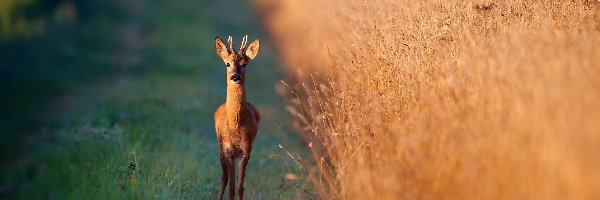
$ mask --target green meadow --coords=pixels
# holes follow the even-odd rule
[[[220,186],[221,171],[214,128],[213,112],[225,99],[225,67],[214,51],[214,36],[225,38],[231,33],[237,45],[244,34],[261,39],[261,50],[257,58],[248,66],[247,83],[248,100],[256,106],[261,113],[262,118],[247,172],[245,195],[250,199],[286,199],[298,197],[308,198],[302,189],[311,189],[301,182],[307,173],[278,145],[282,145],[296,159],[308,158],[307,152],[289,126],[290,117],[275,89],[283,77],[269,40],[263,33],[248,1],[198,1],[184,0],[168,1],[150,0],[112,1],[77,1],[72,5],[59,1],[49,9],[36,5],[44,3],[34,1],[16,12],[34,8],[42,10],[38,16],[31,17],[31,26],[4,33],[0,50],[6,56],[2,63],[3,102],[2,129],[2,157],[0,177],[0,199],[215,199]],[[284,180],[285,175],[290,173],[298,176],[297,180]],[[76,9],[75,15],[68,9]]]

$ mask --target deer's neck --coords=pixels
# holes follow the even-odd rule
[[[241,117],[246,108],[246,93],[244,84],[228,84],[227,88],[226,107],[226,114],[229,121],[234,125],[240,122],[242,118]]]

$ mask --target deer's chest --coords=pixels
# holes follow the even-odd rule
[[[225,148],[232,148],[236,147],[241,148],[246,148],[252,145],[255,136],[257,131],[257,124],[255,120],[251,118],[243,118],[240,120],[229,120],[224,123],[220,131],[220,138],[221,142]]]

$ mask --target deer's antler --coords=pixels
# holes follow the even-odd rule
[[[242,43],[240,49],[240,53],[243,53],[241,54],[245,53],[247,44],[248,35],[245,35],[242,39]]]
[[[231,52],[229,53],[235,53],[234,45],[233,44],[232,38],[230,35],[228,38],[229,47]]]

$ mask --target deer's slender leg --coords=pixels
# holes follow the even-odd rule
[[[234,161],[234,157],[232,156],[227,158],[227,167],[229,183],[230,198],[228,199],[233,200],[235,196],[235,172]]]
[[[239,159],[238,166],[238,184],[237,182],[238,198],[239,200],[243,200],[244,185],[245,173],[246,169],[249,159],[249,153],[244,153],[242,157]]]
[[[227,164],[227,160],[223,154],[222,152],[220,155],[220,161],[222,169],[222,173],[221,186],[219,194],[219,200],[222,200],[226,185],[227,185],[228,181],[228,175]]]

